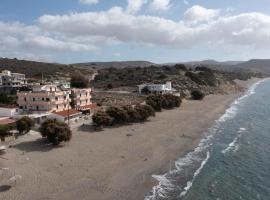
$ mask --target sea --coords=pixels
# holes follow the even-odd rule
[[[146,195],[145,200],[270,200],[270,79],[265,79],[253,85],[245,94],[234,101],[226,111],[225,114],[216,121],[214,126],[209,129],[197,148],[193,151],[175,161],[175,165],[168,173],[161,175],[152,175],[159,183]]]

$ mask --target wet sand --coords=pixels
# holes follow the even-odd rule
[[[142,200],[156,183],[151,174],[162,174],[168,171],[171,167],[170,163],[194,149],[205,135],[205,133],[225,111],[228,107],[241,93],[232,94],[224,95],[209,95],[202,101],[189,101],[185,100],[180,108],[159,113],[155,117],[143,124],[135,124],[126,126],[111,128],[98,132],[91,131],[90,127],[86,126],[73,130],[73,138],[70,142],[59,148],[52,148],[43,141],[37,133],[20,138],[2,157],[7,159],[0,159],[0,167],[9,169],[0,170],[0,200],[27,200],[31,199],[40,200],[50,199],[65,200]],[[237,82],[243,86],[248,86],[256,81],[255,79],[248,82]],[[11,189],[5,191],[1,190],[2,185],[12,185]],[[17,176],[17,181],[10,180],[11,176]]]

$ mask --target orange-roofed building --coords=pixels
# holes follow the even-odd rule
[[[51,113],[51,115],[47,118],[56,119],[63,122],[72,121],[70,122],[77,120],[75,119],[79,119],[82,115],[82,113],[74,109],[70,109],[70,110],[61,111],[59,112],[55,112]]]

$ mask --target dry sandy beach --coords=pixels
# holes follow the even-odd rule
[[[45,200],[49,199],[66,200],[72,200],[76,199],[85,200],[139,200],[144,199],[145,194],[150,191],[155,182],[151,174],[162,174],[169,170],[170,164],[179,157],[194,149],[204,136],[204,132],[208,130],[223,113],[233,100],[241,94],[239,93],[225,95],[214,95],[208,96],[202,101],[184,101],[181,107],[178,109],[157,113],[157,116],[144,124],[137,124],[114,128],[106,129],[100,132],[91,132],[87,126],[74,130],[71,142],[66,144],[62,147],[56,148],[52,148],[44,143],[41,139],[39,135],[30,135],[19,139],[13,147],[9,149],[5,155],[1,156],[7,159],[0,159],[0,168],[8,168],[0,171],[0,200]],[[9,178],[16,175],[19,177],[16,183]],[[11,189],[4,191],[3,185],[12,185]],[[239,84],[246,86],[255,82],[255,80]]]

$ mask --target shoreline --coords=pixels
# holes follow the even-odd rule
[[[157,113],[157,116],[144,124],[134,124],[126,126],[112,128],[99,132],[90,132],[87,128],[83,129],[74,130],[74,135],[72,141],[61,148],[52,149],[48,146],[44,147],[38,136],[31,136],[31,141],[23,141],[9,150],[6,156],[9,160],[4,162],[4,167],[8,167],[13,172],[22,176],[22,179],[13,187],[9,191],[2,193],[3,199],[63,199],[67,200],[77,198],[77,199],[126,200],[126,199],[133,200],[144,199],[145,196],[157,182],[152,177],[153,174],[163,174],[170,170],[172,162],[192,151],[197,147],[201,140],[205,135],[204,133],[215,124],[215,120],[219,118],[237,97],[241,96],[244,92],[238,92],[233,94],[221,95],[209,95],[202,101],[184,101],[180,108],[159,113]],[[238,84],[247,88],[262,79],[252,79],[248,81],[237,81]],[[31,190],[31,194],[24,192]]]

